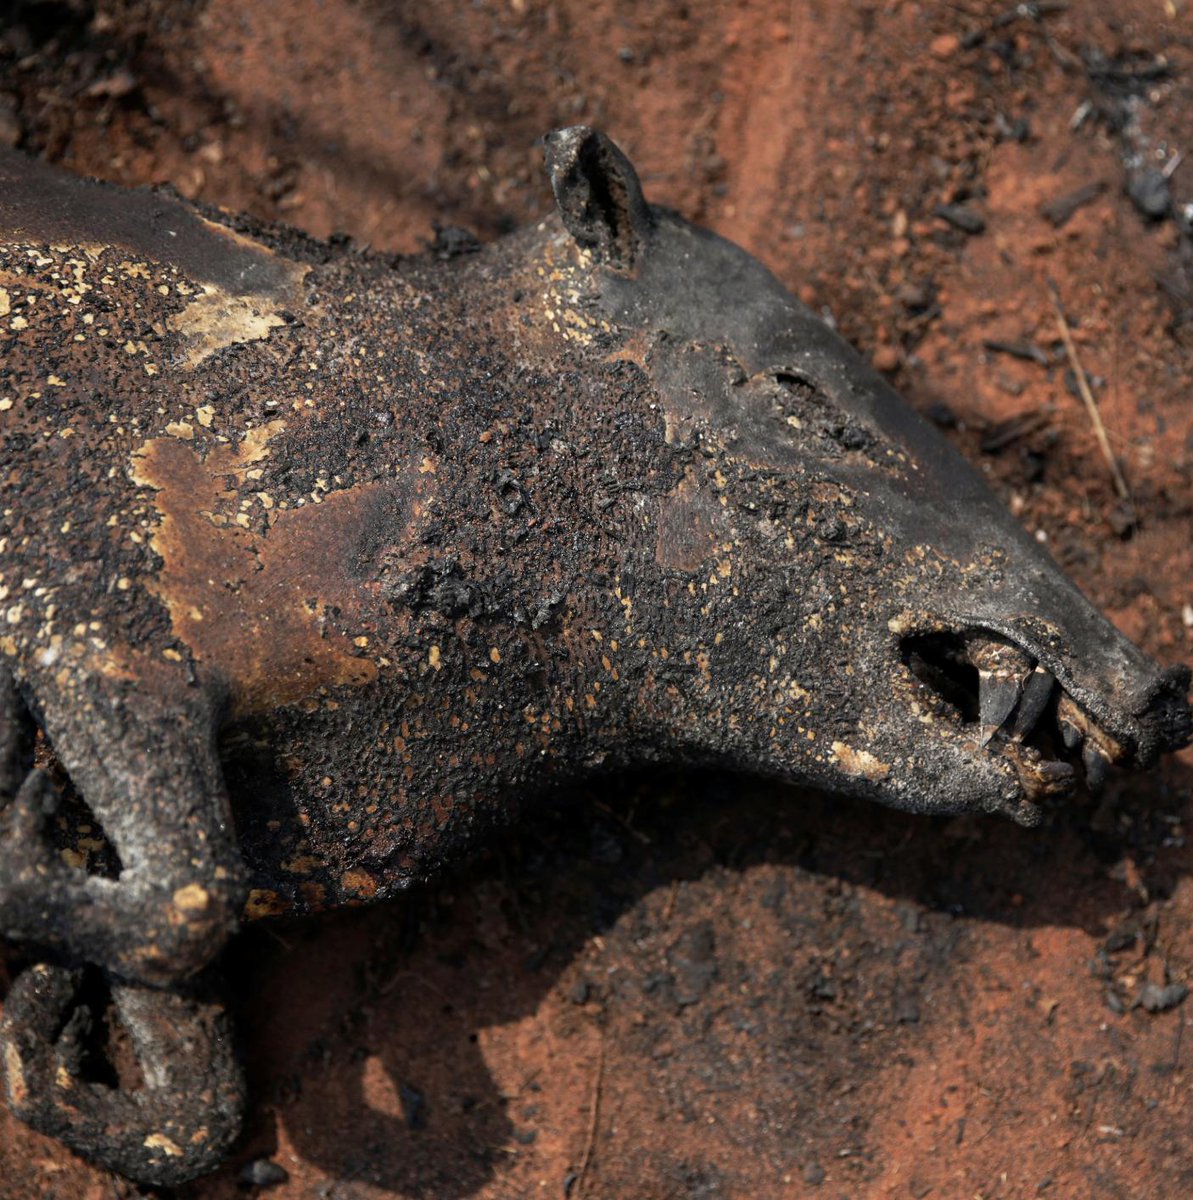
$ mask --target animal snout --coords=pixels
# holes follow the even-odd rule
[[[1190,684],[1190,669],[1182,665],[1175,665],[1164,669],[1148,695],[1140,721],[1141,732],[1139,740],[1138,757],[1141,765],[1149,765],[1159,754],[1184,748],[1193,740],[1193,717],[1188,700]]]
[[[1110,732],[1062,686],[1053,673],[1028,650],[993,632],[977,630],[962,632],[930,632],[905,635],[900,640],[901,659],[917,682],[921,706],[931,719],[948,722],[970,735],[973,751],[1006,761],[1014,768],[1028,800],[1072,794],[1081,779],[1094,794],[1102,788],[1112,764],[1125,764],[1139,758],[1139,740]],[[1183,707],[1186,723],[1189,715],[1182,698],[1163,700],[1172,710],[1167,719],[1175,736]]]

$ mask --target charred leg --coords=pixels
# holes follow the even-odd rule
[[[32,724],[9,675],[0,676],[0,908],[0,936],[44,947],[70,959],[97,963],[123,977],[166,986],[195,972],[213,958],[235,927],[241,893],[240,864],[228,820],[223,785],[213,745],[214,715],[199,695],[186,707],[165,708],[142,694],[121,694],[101,685],[83,683],[63,697],[48,689],[36,696],[46,730],[65,769],[107,833],[123,867],[117,880],[90,874],[65,862],[48,841],[45,826],[56,800],[44,771],[32,766],[28,738]]]
[[[40,965],[27,970],[10,989],[0,1027],[0,1043],[8,1102],[13,1112],[32,1127],[61,1140],[83,1156],[144,1183],[161,1186],[177,1185],[217,1166],[239,1133],[244,1107],[243,1081],[232,1050],[222,1006],[174,993],[124,985],[110,988],[111,1009],[131,1044],[143,1086],[129,1087],[113,1067],[106,1082],[89,1077],[88,1060],[95,1052],[89,1044],[103,1016],[96,998],[86,998],[83,971]]]

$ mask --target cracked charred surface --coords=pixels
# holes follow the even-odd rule
[[[1139,767],[1188,740],[1187,673],[1157,668],[1095,612],[948,446],[746,253],[644,202],[631,166],[603,136],[578,128],[547,139],[559,215],[473,255],[396,261],[335,249],[154,196],[85,184],[13,156],[0,159],[0,293],[5,673],[0,921],[5,934],[142,985],[178,986],[216,953],[237,920],[384,897],[433,871],[525,800],[588,773],[659,761],[707,763],[798,781],[923,812],[998,811],[1030,823],[1044,798],[1071,790],[1078,758],[1092,784],[1112,760]],[[88,1121],[70,1123],[55,1087],[46,1010],[71,1004],[71,986],[39,975],[25,983],[4,1027],[10,1100],[18,1112],[127,1173],[165,1183],[205,1168],[234,1134],[238,1108],[230,1098],[209,1128],[180,1110],[175,1123],[203,1152],[121,1110],[124,1141],[113,1149]],[[118,879],[85,874],[48,853],[39,824],[54,800],[30,756],[38,725],[120,856]]]

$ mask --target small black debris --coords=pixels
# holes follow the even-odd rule
[[[1128,94],[1141,94],[1148,85],[1170,77],[1174,68],[1165,58],[1158,56],[1149,59],[1143,56],[1116,55],[1114,59],[1108,59],[1104,53],[1096,48],[1089,48],[1082,51],[1086,72],[1091,81],[1105,89]]]
[[[1143,985],[1136,999],[1136,1006],[1150,1013],[1159,1013],[1167,1011],[1182,1003],[1188,995],[1188,987],[1179,983],[1164,985],[1148,982]]]
[[[1138,519],[1134,507],[1129,501],[1123,500],[1117,503],[1107,516],[1107,521],[1115,535],[1121,539],[1128,539],[1137,527]]]
[[[1134,946],[1139,934],[1138,928],[1129,921],[1122,923],[1108,934],[1103,943],[1103,947],[1107,953],[1117,953],[1130,948]]]
[[[1063,380],[1067,391],[1075,400],[1083,400],[1082,391],[1076,375],[1072,369],[1067,369],[1064,374]],[[1087,374],[1086,380],[1091,391],[1096,394],[1106,387],[1107,382],[1106,378],[1095,374]]]
[[[809,997],[815,1000],[826,1001],[831,1001],[836,999],[838,993],[836,984],[830,976],[826,975],[823,971],[817,970],[810,980],[807,989]]]
[[[952,226],[970,235],[976,235],[982,233],[986,227],[985,218],[975,209],[963,204],[946,204],[936,206],[933,211],[934,215],[944,220]]]
[[[438,258],[444,261],[480,251],[481,245],[474,233],[460,227],[449,225],[441,225],[436,221],[433,226],[435,236],[431,248]]]
[[[996,339],[985,339],[983,343],[985,349],[992,352],[1005,354],[1026,361],[1032,361],[1044,366],[1050,365],[1047,353],[1040,347],[1025,340],[1007,341]]]
[[[928,406],[925,414],[930,421],[940,429],[953,429],[957,427],[958,420],[955,414],[946,403],[939,401]]]
[[[897,1023],[911,1025],[918,1024],[920,1020],[920,1011],[918,1005],[912,1000],[908,998],[903,998],[896,1004],[894,1013]]]
[[[812,1186],[818,1186],[824,1182],[827,1176],[825,1171],[819,1163],[813,1161],[807,1164],[804,1169],[802,1174],[803,1182]]]
[[[282,1166],[267,1158],[259,1158],[248,1163],[239,1171],[238,1182],[242,1187],[269,1187],[289,1181],[289,1174]]]
[[[918,314],[926,312],[933,305],[936,289],[930,280],[923,282],[908,282],[902,285],[896,292],[896,298],[912,313]]]
[[[1094,180],[1080,186],[1048,202],[1041,207],[1041,214],[1056,228],[1062,228],[1078,210],[1098,197],[1106,187],[1102,180]]]
[[[1030,125],[1025,116],[1010,120],[1000,112],[995,115],[995,124],[996,132],[1001,140],[1011,141],[1021,144],[1027,141],[1030,136]]]
[[[412,1131],[420,1131],[426,1127],[427,1119],[427,1107],[424,1095],[418,1089],[403,1083],[399,1089],[399,1098],[403,1111],[407,1128]]]
[[[1127,194],[1140,212],[1150,220],[1160,220],[1167,216],[1171,207],[1171,194],[1167,177],[1163,171],[1152,166],[1132,176],[1127,183]]]
[[[991,23],[993,28],[1001,28],[1021,20],[1041,21],[1045,17],[1067,11],[1068,3],[1063,0],[1037,0],[1037,2],[1023,2],[1015,4],[1001,13],[995,15]]]

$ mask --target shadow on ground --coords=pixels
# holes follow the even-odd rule
[[[472,1196],[538,1139],[586,1110],[594,1044],[604,1037],[642,1076],[629,1085],[638,1121],[697,1123],[710,1095],[716,1109],[753,1108],[752,1153],[814,1164],[841,1138],[839,1107],[824,1102],[848,1080],[850,1118],[860,1146],[875,1115],[867,1094],[895,1060],[928,1052],[943,995],[952,1021],[962,978],[1013,1005],[1021,1000],[983,961],[991,924],[1003,926],[1030,959],[1034,931],[1075,930],[1121,951],[1147,923],[1135,864],[1143,864],[1149,900],[1162,899],[1188,870],[1189,854],[1170,835],[1193,777],[1176,764],[1144,784],[1120,780],[1101,804],[1077,803],[1034,831],[983,818],[926,819],[749,780],[687,776],[614,781],[562,807],[545,809],[455,877],[388,906],[250,928],[230,955],[228,971],[247,1046],[257,1115],[244,1158],[278,1150],[277,1116],[294,1151],[332,1179],[444,1200]],[[1071,966],[1078,989],[1120,1006],[1106,951]],[[520,1036],[535,1043],[522,1076],[495,1082],[486,1058]],[[561,1115],[551,1073],[576,1074],[570,1110]],[[687,1160],[675,1153],[663,1172],[672,1181]],[[187,1195],[216,1195],[205,1182]],[[487,1034],[505,1028],[493,1051]]]

